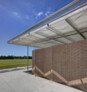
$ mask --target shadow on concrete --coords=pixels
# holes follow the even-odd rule
[[[24,72],[29,74],[33,74],[32,71],[33,70],[26,70],[28,71],[24,71]]]

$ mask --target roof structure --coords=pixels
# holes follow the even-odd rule
[[[30,28],[26,30],[20,34],[16,36],[8,41],[9,44],[14,44],[28,46],[42,48],[44,48],[60,44],[72,43],[73,42],[85,39],[87,38],[87,0],[75,0],[75,1],[53,14],[40,22]]]

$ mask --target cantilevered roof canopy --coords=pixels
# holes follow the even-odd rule
[[[29,46],[41,48],[44,48],[60,44],[64,44],[73,42],[85,39],[87,38],[87,0],[76,0],[67,6],[60,10],[48,17],[37,24],[26,30],[22,33],[16,36],[10,40],[9,39],[8,43],[13,44]]]

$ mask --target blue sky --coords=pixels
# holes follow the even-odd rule
[[[0,55],[11,55],[22,56],[27,55],[27,47],[25,46],[12,45],[7,43],[7,39],[8,40],[13,37],[22,32],[26,29],[37,23],[51,14],[55,12],[66,5],[73,1],[74,0],[0,0]],[[32,55],[32,50],[37,49],[35,48],[30,48],[30,55]]]

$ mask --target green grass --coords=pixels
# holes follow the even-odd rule
[[[20,67],[27,66],[27,59],[1,59],[0,62],[0,69],[4,69],[11,68]],[[30,58],[29,63],[29,65],[32,65],[32,60]]]

